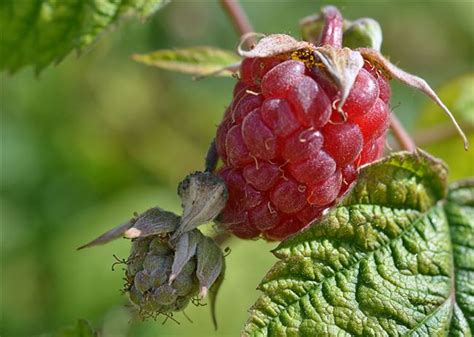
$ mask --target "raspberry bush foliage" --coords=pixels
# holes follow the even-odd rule
[[[474,328],[474,295],[472,291],[474,242],[474,179],[447,185],[447,170],[443,163],[422,152],[414,154],[396,153],[362,170],[355,186],[346,198],[325,217],[303,233],[281,243],[273,252],[280,260],[268,273],[258,287],[264,293],[252,308],[244,332],[248,336],[394,336],[402,335],[417,336],[470,336]]]
[[[391,79],[423,92],[451,118],[453,130],[461,135],[467,150],[468,140],[446,105],[423,79],[401,70],[380,53],[383,32],[374,19],[345,20],[337,8],[328,5],[319,13],[300,21],[302,40],[283,34],[243,34],[236,52],[205,46],[161,50],[146,54],[135,54],[133,59],[144,64],[191,74],[201,79],[210,76],[232,76],[235,83],[231,101],[224,112],[205,159],[204,170],[186,176],[177,188],[183,211],[177,214],[156,206],[134,216],[80,248],[95,246],[123,237],[130,240],[130,256],[115,263],[123,265],[123,289],[138,317],[145,319],[162,317],[173,320],[191,304],[200,305],[208,299],[215,327],[219,310],[216,301],[218,291],[225,282],[224,240],[230,239],[260,239],[280,242],[272,252],[278,260],[257,287],[261,294],[249,311],[249,317],[241,332],[242,336],[471,336],[474,332],[474,177],[448,184],[448,168],[443,161],[407,143],[391,110]],[[13,72],[30,64],[38,71],[52,62],[58,62],[73,49],[81,50],[93,42],[102,30],[111,26],[125,14],[151,15],[164,1],[55,2],[42,0],[30,6],[26,2],[4,1],[0,6],[0,21],[5,24],[7,34],[2,34],[2,45],[13,49],[1,59],[1,69]],[[76,326],[58,334],[72,336],[98,336],[86,321],[80,320]],[[390,125],[405,151],[388,151],[387,143]],[[463,120],[473,120],[464,110],[470,99],[466,93],[458,105],[464,114]],[[222,1],[240,27],[235,8],[229,1]],[[36,25],[28,25],[23,18],[37,16]],[[62,26],[68,20],[75,22],[71,27]],[[23,40],[16,35],[23,31]]]
[[[35,67],[37,72],[54,62],[58,63],[73,50],[80,52],[93,43],[100,34],[126,16],[133,15],[146,18],[167,2],[162,0],[154,0],[114,1],[110,0],[89,2],[80,0],[56,1],[47,0],[35,1],[27,1],[5,0],[0,3],[0,22],[2,27],[1,44],[8,52],[1,55],[0,70],[16,71],[23,67],[31,65]],[[31,18],[35,18],[34,24],[31,23]]]

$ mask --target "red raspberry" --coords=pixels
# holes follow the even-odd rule
[[[358,74],[341,111],[335,110],[341,98],[339,90],[323,68],[293,59],[278,57],[243,59],[240,70],[240,80],[235,87],[233,100],[217,130],[216,147],[223,164],[217,173],[226,181],[229,191],[228,203],[220,215],[219,221],[240,238],[255,238],[260,236],[268,240],[281,240],[305,227],[323,214],[324,210],[334,205],[356,178],[358,167],[379,158],[382,154],[390,116],[388,103],[391,92],[387,79],[367,60]],[[338,39],[325,39],[336,44]]]
[[[218,172],[227,183],[230,193],[228,204],[219,218],[236,235],[243,238],[253,238],[261,235],[268,240],[281,240],[306,226],[321,215],[324,209],[334,204],[335,199],[341,196],[355,179],[359,166],[377,159],[381,155],[389,119],[389,108],[386,102],[390,92],[386,79],[367,63],[365,69],[361,69],[343,109],[348,121],[343,122],[338,111],[333,110],[333,104],[339,97],[338,90],[324,90],[331,84],[325,83],[319,84],[319,75],[307,70],[303,62],[268,58],[246,60],[241,64],[242,78],[236,85],[233,101],[217,131],[216,145],[224,166]],[[387,84],[382,91],[380,83]]]

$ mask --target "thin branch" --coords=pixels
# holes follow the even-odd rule
[[[255,32],[245,12],[237,0],[220,0],[221,5],[228,16],[231,20],[237,33],[241,36],[250,33]],[[255,41],[250,38],[246,40],[246,44],[251,47]]]
[[[415,143],[402,124],[394,113],[392,113],[391,116],[391,130],[394,137],[397,141],[402,149],[409,151],[413,151],[417,149]]]

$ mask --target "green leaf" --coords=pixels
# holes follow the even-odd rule
[[[95,41],[98,35],[125,16],[134,15],[144,19],[167,2],[166,0],[38,0],[1,0],[0,5],[0,24],[2,31],[0,42],[2,49],[2,55],[0,61],[0,70],[6,70],[12,73],[25,66],[33,65],[38,72],[48,65],[53,62],[58,63],[73,50],[81,51]]]
[[[202,46],[198,46],[189,48],[179,49],[160,50],[146,54],[136,54],[132,56],[135,61],[163,69],[169,70],[201,76],[215,75],[226,76],[232,75],[236,71],[235,69],[241,59],[237,54],[233,52],[212,47]]]
[[[455,183],[451,186],[445,206],[445,210],[449,221],[452,244],[454,265],[456,270],[456,274],[454,287],[456,292],[450,333],[454,336],[472,336],[474,332],[474,179],[470,179]]]
[[[468,337],[472,332],[473,288],[462,273],[474,270],[474,263],[472,246],[473,224],[472,204],[473,186],[461,191],[457,188],[451,190],[446,208],[453,209],[445,213],[443,202],[447,194],[447,170],[443,163],[420,151],[415,154],[399,152],[362,169],[357,183],[341,204],[307,230],[281,243],[273,253],[280,259],[266,275],[259,287],[263,294],[250,310],[250,315],[243,332],[243,336],[444,336],[461,331]],[[449,237],[464,229],[462,248],[456,248],[458,244]]]

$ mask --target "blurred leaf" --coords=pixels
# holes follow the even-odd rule
[[[133,15],[144,18],[150,15],[168,1],[164,0],[148,0],[94,1],[72,0],[59,1],[54,0],[21,1],[13,0],[5,0],[0,2],[0,24],[2,31],[0,42],[3,51],[0,63],[0,70],[6,70],[13,73],[23,67],[29,65],[35,66],[37,73],[52,62],[59,62],[74,49],[81,51],[95,41],[98,35],[125,16]]]
[[[418,144],[435,156],[445,160],[450,168],[450,177],[453,181],[473,174],[474,168],[474,74],[467,74],[467,75],[459,77],[447,83],[438,90],[439,95],[456,118],[466,134],[470,143],[470,149],[466,152],[463,148],[462,143],[459,137],[441,109],[434,104],[427,104],[425,108],[422,112],[415,126],[416,133],[415,139]]]
[[[132,56],[135,61],[160,68],[169,70],[201,76],[211,75],[228,76],[234,74],[233,68],[241,59],[236,53],[229,51],[213,47],[201,46],[180,49],[159,50],[148,54],[136,54]]]
[[[243,336],[380,336],[391,335],[446,336],[450,333],[465,335],[474,328],[474,318],[472,308],[473,295],[469,290],[474,268],[472,241],[474,237],[474,181],[454,186],[450,193],[446,211],[441,202],[447,195],[447,170],[443,163],[422,152],[414,154],[400,152],[363,169],[356,185],[340,206],[332,210],[327,216],[304,232],[281,243],[274,253],[280,260],[268,273],[258,288],[264,292],[253,307],[244,331]]]
[[[92,327],[89,322],[83,319],[79,319],[77,323],[74,327],[63,329],[52,336],[56,337],[98,337],[99,335]]]
[[[474,98],[473,94],[474,86],[474,73],[455,78],[444,85],[438,90],[439,96],[461,123],[465,123],[474,124]],[[428,104],[424,110],[420,118],[420,127],[434,126],[440,123],[440,121],[446,121],[446,118],[443,114],[440,108],[433,104]]]

